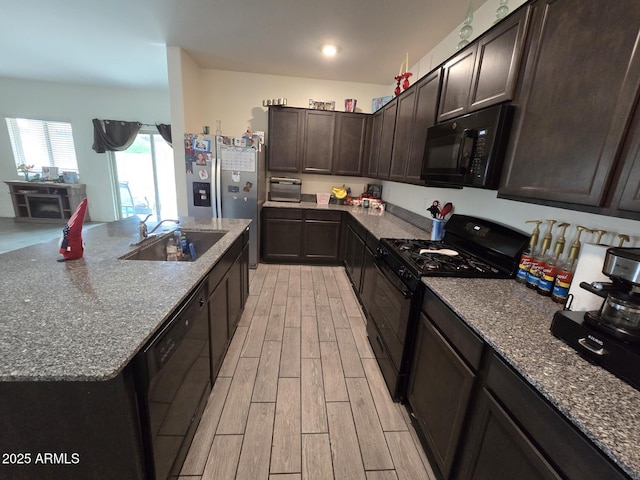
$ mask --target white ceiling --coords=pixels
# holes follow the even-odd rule
[[[206,68],[388,85],[392,84],[407,51],[411,67],[448,34],[459,26],[469,5],[469,0],[325,0],[313,2],[306,0],[103,0],[0,0],[3,23],[0,33],[0,76],[72,83],[167,89],[167,79],[165,46],[178,46],[188,51],[201,67]],[[328,42],[335,43],[339,49],[337,57],[331,60],[322,58],[319,47]],[[475,9],[488,0],[475,0]]]

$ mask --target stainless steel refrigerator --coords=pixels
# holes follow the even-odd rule
[[[260,137],[240,137],[212,136],[193,134],[185,134],[185,163],[188,198],[188,216],[204,218],[236,218],[251,219],[249,249],[249,258],[250,266],[255,267],[258,261],[260,227],[259,222],[261,209],[266,199],[265,188],[265,146],[260,141]]]

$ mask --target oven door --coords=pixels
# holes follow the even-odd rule
[[[406,334],[410,319],[413,293],[404,285],[390,268],[380,260],[376,258],[375,267],[372,271],[373,275],[369,307],[369,313],[370,319],[368,331],[371,343],[392,396],[397,397],[399,394],[398,375],[407,375],[403,366],[403,358]]]

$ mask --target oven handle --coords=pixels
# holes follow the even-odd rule
[[[382,263],[376,256],[375,260],[374,265],[379,274],[381,275],[390,283],[402,294],[405,299],[411,299],[414,293],[407,289],[406,287],[398,278],[386,264]]]

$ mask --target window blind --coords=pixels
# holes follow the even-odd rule
[[[6,118],[8,129],[16,166],[23,164],[28,165],[34,165],[33,171],[42,172],[42,166],[53,166],[58,167],[60,172],[65,171],[78,172],[77,162],[73,139],[71,123],[18,118]]]

